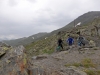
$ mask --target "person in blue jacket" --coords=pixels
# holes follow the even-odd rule
[[[73,45],[74,41],[74,39],[69,35],[68,39],[67,40],[68,45],[71,46]]]

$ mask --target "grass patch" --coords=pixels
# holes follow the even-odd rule
[[[81,62],[82,66],[86,68],[92,67],[95,68],[96,66],[92,61],[91,59],[87,58],[85,60],[84,58]]]
[[[72,66],[72,64],[65,64],[66,67]]]
[[[98,70],[99,71],[89,70],[85,70],[84,72],[88,74],[86,75],[100,75],[100,71]]]
[[[88,74],[86,75],[96,75],[94,71],[92,70],[87,70],[83,71]]]
[[[68,64],[64,65],[67,67],[72,66],[78,67],[82,65],[79,63],[74,63],[72,64]]]
[[[93,50],[98,50],[98,47],[94,47]]]
[[[70,66],[81,67],[79,66],[87,68],[93,67],[94,69],[96,66],[92,61],[91,59],[87,58],[85,59],[84,59],[79,63],[67,64],[64,66],[68,67]]]
[[[42,51],[44,55],[46,52],[47,54],[51,54],[55,51],[53,50],[46,50],[46,49]]]
[[[78,67],[82,66],[81,65],[80,63],[74,63],[73,66]]]

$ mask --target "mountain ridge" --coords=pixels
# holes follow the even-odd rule
[[[76,19],[75,19],[73,21],[63,27],[56,30],[55,30],[45,35],[42,36],[36,39],[34,41],[36,41],[47,37],[49,37],[51,36],[58,33],[58,32],[60,32],[60,31],[70,31],[71,29],[73,29],[74,26],[80,22],[81,22],[81,25],[85,25],[94,20],[97,16],[100,17],[100,11],[92,11],[85,13],[84,14],[76,18]],[[24,41],[20,41],[20,39],[16,40],[16,41],[19,41],[19,43],[17,43],[15,42],[15,40],[13,40],[13,41],[11,40],[11,41],[2,41],[6,43],[14,46],[17,46],[22,44],[22,45],[25,45],[30,43],[33,42],[33,40],[30,40],[30,42],[29,43],[26,41],[26,42],[24,42],[26,40],[24,39]],[[10,42],[13,42],[12,44]],[[30,37],[32,38],[31,36]],[[27,39],[27,40],[29,40]],[[15,44],[16,43],[16,44]],[[25,43],[25,44],[24,44]]]
[[[28,37],[21,38],[13,40],[8,40],[8,41],[6,40],[2,41],[12,46],[25,45],[32,42],[40,37],[44,36],[45,35],[49,33],[45,32],[42,32],[40,33],[39,33],[32,35]],[[34,38],[33,39],[33,37],[34,37]]]

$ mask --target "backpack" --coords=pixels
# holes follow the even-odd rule
[[[61,46],[57,46],[56,50],[59,51],[61,50]]]

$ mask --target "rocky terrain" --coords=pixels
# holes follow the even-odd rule
[[[74,45],[77,45],[78,32],[80,32],[81,36],[82,34],[84,38],[85,37],[86,46],[89,46],[89,44],[92,40],[95,44],[95,46],[100,46],[100,39],[99,41],[100,37],[100,19],[99,18],[95,20],[94,20],[89,23],[85,25],[81,25],[76,27],[71,28],[73,29],[68,30],[64,31],[66,30],[60,31],[58,33],[54,34],[49,37],[45,38],[47,39],[43,38],[40,40],[36,41],[33,43],[31,43],[27,45],[25,45],[25,47],[27,50],[27,52],[28,54],[33,56],[34,55],[42,54],[46,53],[50,54],[54,52],[57,46],[57,42],[58,38],[62,38],[63,40],[63,42],[64,50],[68,50],[68,48],[69,50],[68,45],[66,41],[68,37],[68,35],[71,35],[74,39]],[[98,27],[98,31],[96,30],[95,25]],[[99,22],[96,22],[97,21]]]
[[[35,57],[35,55],[31,57],[27,55],[26,50],[23,46],[19,46],[15,48],[5,45],[7,44],[2,44],[0,48],[0,75],[100,75],[100,48],[98,47],[96,47],[92,46],[91,48],[83,47],[81,48],[77,46],[73,46],[71,49],[63,51],[53,52],[52,54],[48,54],[36,55]]]

